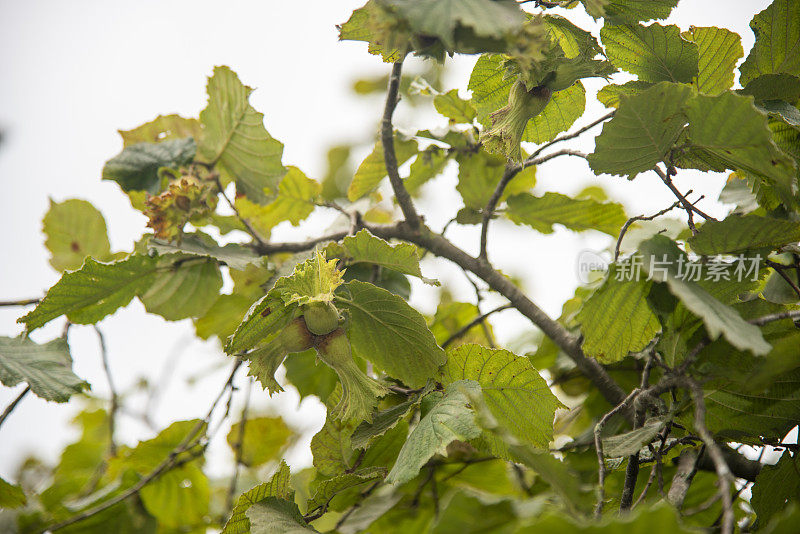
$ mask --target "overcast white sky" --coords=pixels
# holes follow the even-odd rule
[[[326,147],[345,141],[365,142],[364,155],[381,112],[381,98],[355,99],[349,89],[354,78],[387,73],[389,67],[367,53],[364,43],[338,43],[335,24],[343,22],[364,0],[260,1],[88,1],[0,0],[0,176],[5,191],[0,197],[0,300],[39,296],[59,278],[47,262],[40,222],[50,199],[84,198],[91,201],[105,214],[113,249],[128,250],[144,229],[145,219],[134,211],[114,183],[99,181],[103,163],[122,149],[116,129],[129,129],[165,113],[196,116],[206,103],[205,82],[214,65],[228,64],[247,85],[257,88],[250,101],[263,114],[269,132],[285,144],[284,161],[317,178],[324,172]],[[149,314],[136,302],[99,323],[109,342],[110,364],[120,390],[128,389],[139,377],[157,378],[169,354],[181,354],[157,416],[159,423],[202,416],[227,375],[228,364],[215,343],[196,342],[190,321],[170,323]],[[554,316],[576,286],[575,259],[582,249],[603,249],[610,238],[558,230],[552,236],[536,237],[531,232],[502,223],[495,225],[490,255],[501,269],[525,280],[527,291]],[[10,477],[19,460],[32,451],[51,461],[74,434],[67,423],[77,406],[59,405],[28,396],[0,430],[0,476]],[[539,169],[537,190],[574,193],[591,183],[601,184],[624,202],[630,215],[655,212],[673,202],[655,175],[642,175],[634,181],[594,177],[584,161],[560,158]],[[753,43],[749,20],[770,3],[766,0],[683,0],[668,21],[687,29],[689,25],[726,27],[741,34],[746,52]],[[94,334],[89,327],[73,327],[70,337],[76,370],[101,397],[107,393]],[[299,406],[293,390],[270,399],[254,387],[253,400],[261,410],[280,410],[292,424],[312,434],[325,418],[313,400]],[[431,187],[435,201],[424,201],[420,209],[437,229],[461,207],[453,175],[446,175]],[[691,188],[715,200],[725,176],[685,173],[676,182],[682,190]],[[457,270],[434,260],[425,262],[425,274],[452,284],[466,300],[471,291]],[[275,239],[294,239],[322,232],[331,219],[321,214],[302,229],[280,226]],[[463,95],[474,57],[457,58],[442,89],[461,88]],[[508,311],[494,322],[500,337],[507,339],[530,324]],[[123,417],[120,438],[129,443],[152,436],[146,428]],[[0,336],[20,333],[15,321],[23,309],[0,308]],[[477,251],[477,235],[473,228],[456,227],[449,235],[469,251]],[[430,127],[434,119],[426,115],[413,124],[409,110],[400,105],[397,118],[399,127]],[[433,290],[415,285],[414,303],[425,312],[433,311]],[[217,473],[227,465],[224,443],[211,447],[212,467]],[[590,97],[583,125],[603,114],[604,109]],[[57,336],[62,325],[55,323],[34,334],[42,342]],[[578,9],[566,13],[575,23],[596,29],[591,20]],[[21,388],[0,388],[0,408],[16,396]],[[296,466],[309,463],[309,455],[300,448],[289,460]],[[713,214],[724,214],[725,208],[709,200],[701,205]],[[590,152],[596,130],[575,146]],[[202,378],[189,387],[184,379],[199,372]],[[601,85],[589,81],[590,95]]]

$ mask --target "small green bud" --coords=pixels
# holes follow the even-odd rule
[[[313,302],[304,306],[304,315],[305,323],[309,331],[316,335],[326,335],[334,331],[339,325],[339,313],[335,306],[330,302]]]

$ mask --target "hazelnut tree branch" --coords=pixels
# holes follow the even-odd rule
[[[394,136],[392,118],[398,102],[398,94],[403,64],[401,60],[394,63],[389,80],[385,107],[381,125],[381,139],[386,170],[396,199],[403,213],[405,220],[411,228],[417,228],[421,223],[421,219],[414,206],[410,195],[404,185],[403,181],[398,172],[398,164],[394,144]]]

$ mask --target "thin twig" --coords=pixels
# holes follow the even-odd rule
[[[245,391],[244,403],[242,409],[240,421],[235,443],[233,448],[235,452],[235,462],[230,484],[226,498],[226,510],[232,510],[234,502],[240,469],[242,464],[245,429],[248,417],[248,412],[251,394],[252,380],[248,379]]]
[[[480,315],[461,328],[453,334],[441,344],[441,348],[445,348],[465,335],[469,330],[485,321],[492,314],[513,308],[513,304],[504,304],[486,312]]]
[[[758,318],[748,320],[749,323],[758,326],[762,326],[769,323],[781,320],[788,319],[795,321],[800,320],[800,310],[789,310],[791,311],[780,312],[763,316]]]
[[[119,398],[111,372],[109,363],[105,338],[101,330],[95,324],[93,326],[99,341],[102,363],[110,391],[110,402],[108,423],[109,425],[109,455],[113,457],[117,452],[117,446],[114,438],[115,430],[116,415],[119,407]]]
[[[487,248],[488,228],[489,224],[507,186],[516,175],[523,170],[531,166],[538,165],[560,156],[567,155],[587,158],[586,154],[579,151],[568,149],[564,149],[539,157],[530,157],[520,164],[509,164],[506,168],[496,188],[483,210],[480,243],[479,259],[486,261],[487,257],[486,246]],[[538,155],[539,151],[534,154]]]
[[[30,391],[30,386],[26,386],[23,390],[6,408],[0,416],[0,427],[4,423],[7,418],[13,411],[16,407]]]
[[[616,262],[619,257],[621,244],[625,234],[630,226],[636,221],[647,220],[652,220],[667,213],[682,204],[679,199],[669,207],[664,209],[653,215],[649,216],[635,216],[627,220],[621,229],[617,242],[616,242],[614,259]],[[691,189],[687,194],[687,195],[691,193]]]
[[[10,301],[0,301],[0,307],[26,306],[29,305],[38,304],[41,300],[41,298],[31,298],[27,299],[23,299]]]
[[[419,227],[421,223],[420,217],[417,213],[412,200],[399,174],[398,165],[394,144],[394,136],[392,118],[398,102],[398,95],[403,62],[401,60],[394,63],[390,75],[384,112],[381,124],[381,139],[386,170],[396,199],[403,213],[405,220],[412,229]]]
[[[604,415],[596,425],[594,429],[594,439],[598,463],[598,500],[594,511],[595,517],[601,517],[605,499],[605,490],[604,486],[605,482],[606,472],[601,433],[606,424],[613,416],[627,408],[632,401],[638,396],[641,390],[637,388],[632,391],[624,400]]]
[[[765,263],[781,276],[786,282],[800,298],[800,288],[784,271],[783,267],[787,267],[772,261],[766,258]]]
[[[179,445],[174,448],[160,464],[131,487],[125,491],[99,504],[73,516],[65,520],[46,527],[43,531],[55,531],[91,517],[113,506],[138,493],[143,488],[166,472],[183,464],[184,460],[179,459],[180,455],[194,448],[200,443],[202,436],[196,437],[208,423],[217,405],[227,390],[231,388],[235,375],[243,361],[238,359],[222,389],[212,404],[206,416],[196,424]]]
[[[674,167],[668,166],[668,170],[666,174],[657,165],[653,169],[659,177],[678,199],[686,212],[688,219],[688,224],[693,234],[696,234],[698,231],[694,223],[693,214],[695,213],[708,220],[716,220],[716,219],[706,214],[687,200],[686,196],[681,193],[675,186],[672,181],[672,177],[675,172]]]
[[[220,194],[232,210],[237,218],[240,220],[247,231],[259,245],[265,245],[267,242],[251,224],[248,219],[243,217],[235,205],[226,194],[219,177],[218,173],[212,173]]]
[[[735,525],[735,519],[732,500],[730,492],[730,488],[733,483],[733,476],[720,447],[713,438],[705,423],[706,409],[703,390],[697,382],[686,376],[683,381],[685,387],[689,390],[695,405],[695,417],[694,424],[696,432],[702,440],[715,467],[718,479],[718,486],[723,508],[722,521],[722,534],[733,534]]]

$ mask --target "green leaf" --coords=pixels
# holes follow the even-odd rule
[[[222,278],[219,267],[216,261],[204,258],[195,259],[190,257],[175,267],[157,273],[148,289],[139,296],[147,311],[162,316],[167,320],[174,321],[187,318],[203,316],[219,297],[219,292],[222,286]]]
[[[314,302],[332,302],[335,290],[341,285],[343,273],[337,269],[337,259],[327,260],[324,253],[315,252],[314,256],[301,263],[297,264],[290,275],[282,277],[276,281],[273,291],[280,297],[287,306],[294,303],[302,305]]]
[[[416,195],[421,187],[426,183],[441,173],[447,165],[450,160],[450,154],[439,146],[431,145],[424,150],[418,153],[416,158],[410,168],[409,176],[404,181],[406,187],[411,195]]]
[[[51,253],[50,264],[58,271],[73,270],[81,267],[85,258],[89,256],[101,261],[110,259],[111,254],[106,225],[103,215],[89,202],[76,199],[70,199],[60,203],[56,203],[50,200],[50,207],[43,220],[43,231],[47,238],[44,244]]]
[[[505,500],[494,503],[485,503],[480,499],[464,492],[457,492],[443,510],[435,527],[431,530],[431,534],[481,534],[489,532],[500,533],[509,532],[508,527],[511,517],[515,516],[512,501]]]
[[[404,18],[415,33],[439,38],[449,49],[455,46],[454,32],[458,26],[469,27],[477,37],[502,38],[506,35],[515,32],[525,20],[525,16],[515,1],[508,0],[383,0],[385,4],[392,7]]]
[[[270,204],[262,206],[248,200],[247,197],[236,199],[235,203],[241,216],[250,222],[262,233],[268,235],[275,226],[281,222],[288,221],[296,227],[313,212],[316,207],[315,201],[321,192],[322,186],[317,182],[309,178],[297,167],[289,166],[287,173],[280,182],[278,186],[278,194]]]
[[[723,170],[727,168],[746,171],[762,177],[779,186],[779,192],[784,192],[784,198],[791,197],[791,183],[794,179],[795,167],[794,162],[774,145],[767,121],[767,117],[756,109],[751,98],[728,92],[716,97],[699,95],[690,100],[687,107],[687,115],[689,119],[688,137],[691,144],[703,153],[719,161],[722,165],[712,170]]]
[[[286,373],[286,379],[296,388],[302,399],[310,395],[315,395],[321,400],[328,398],[339,382],[338,375],[328,366],[320,363],[314,349],[300,353],[290,354],[283,363]]]
[[[672,294],[679,298],[686,308],[702,319],[709,337],[713,340],[721,335],[734,346],[742,350],[749,350],[758,356],[768,353],[771,347],[765,340],[759,328],[745,321],[737,311],[714,297],[696,283],[677,276],[678,258],[683,254],[671,240],[664,236],[658,235],[640,244],[639,249],[644,257],[644,265],[657,281],[666,282]]]
[[[0,477],[0,507],[7,509],[19,508],[27,503],[27,499],[23,490],[18,486],[10,483]]]
[[[313,510],[319,507],[323,507],[325,509],[329,507],[335,510],[341,510],[342,506],[334,506],[330,504],[338,494],[357,488],[366,489],[365,484],[378,480],[383,479],[386,474],[386,469],[381,467],[368,467],[362,469],[321,480],[316,484],[313,498],[308,502],[308,509]]]
[[[550,390],[546,382],[532,365],[527,357],[520,357],[508,351],[491,349],[474,344],[460,346],[448,352],[448,359],[442,371],[444,383],[451,383],[462,380],[471,380],[480,384],[485,403],[499,424],[525,443],[545,450],[553,437],[553,423],[555,410],[563,406]]]
[[[384,240],[374,236],[368,230],[364,229],[352,236],[348,236],[343,239],[342,244],[346,254],[348,264],[368,263],[388,268],[401,273],[418,277],[424,282],[431,285],[439,285],[437,281],[423,277],[419,265],[419,256],[417,247],[408,243],[399,243],[393,246]]]
[[[511,86],[516,82],[513,77],[505,78],[505,70],[502,65],[504,56],[497,54],[484,54],[479,57],[473,68],[467,88],[472,92],[472,102],[477,110],[479,122],[485,125],[490,124],[489,118],[490,114],[506,105]]]
[[[774,517],[792,503],[800,502],[800,462],[796,451],[793,456],[786,449],[776,465],[765,465],[758,475],[752,490],[751,504],[758,517],[759,525],[764,526]]]
[[[148,242],[148,250],[154,250],[160,254],[165,254],[181,252],[197,256],[212,258],[221,262],[233,269],[245,270],[250,264],[260,264],[260,257],[250,248],[237,243],[231,243],[221,246],[209,236],[201,232],[183,234],[181,243],[167,242],[152,238]]]
[[[384,160],[383,145],[379,140],[373,150],[363,161],[359,166],[347,190],[347,198],[352,202],[359,199],[376,188],[387,174]],[[417,153],[417,141],[401,139],[395,136],[395,149],[398,166],[404,163]]]
[[[447,445],[456,440],[466,441],[478,437],[480,431],[475,422],[475,415],[469,407],[469,400],[461,388],[479,389],[479,384],[469,381],[458,381],[447,385],[443,395],[414,428],[400,451],[396,462],[386,479],[387,483],[399,485],[409,481],[415,477],[423,465],[435,454],[446,454]]]
[[[349,335],[353,352],[357,355],[376,364],[389,375],[399,379],[411,387],[424,387],[428,378],[435,375],[439,366],[445,362],[445,352],[438,346],[423,317],[403,299],[385,290],[368,283],[354,280],[345,284],[350,294],[350,298],[344,302],[349,310],[351,317]]]
[[[604,124],[602,132],[596,139],[595,152],[588,156],[589,165],[595,173],[604,173],[618,175],[628,175],[631,179],[639,173],[652,169],[655,164],[662,160],[677,139],[687,121],[681,111],[692,92],[689,86],[663,82],[632,96],[621,95],[619,108],[611,121]]]
[[[609,271],[606,281],[583,305],[577,316],[584,337],[583,349],[586,354],[604,363],[614,363],[623,359],[631,352],[642,351],[660,330],[658,318],[647,302],[647,297],[653,282],[642,280],[616,280],[621,272],[619,266],[613,266]],[[614,309],[614,313],[607,312]]]
[[[684,37],[697,44],[699,53],[699,70],[695,82],[696,86],[701,93],[712,95],[717,95],[731,88],[734,81],[734,69],[738,61],[743,55],[740,35],[726,29],[714,27],[698,27],[692,26],[688,31],[683,33]]]
[[[66,314],[69,320],[78,324],[94,324],[107,315],[128,304],[134,296],[144,293],[152,284],[159,269],[159,259],[137,254],[134,254],[125,259],[110,263],[100,263],[88,257],[80,270],[64,274],[61,278],[47,293],[37,307],[18,321],[25,324],[27,330],[31,331],[62,315]]]
[[[596,19],[602,17],[612,21],[635,22],[667,18],[672,10],[677,4],[679,0],[581,0],[584,4],[588,13]]]
[[[491,154],[483,150],[473,153],[458,154],[457,159],[459,166],[458,183],[456,187],[462,198],[466,207],[478,210],[483,209],[495,190],[502,177],[506,164],[506,159],[502,156]],[[536,168],[532,166],[526,168],[514,177],[503,192],[501,201],[517,193],[527,192],[535,186]]]
[[[649,419],[639,428],[620,434],[604,438],[603,440],[603,452],[606,457],[616,458],[625,457],[638,453],[642,448],[653,441],[666,424],[665,417],[654,417]]]
[[[153,120],[129,131],[119,130],[118,131],[122,138],[125,147],[144,142],[153,143],[191,137],[197,140],[201,134],[201,124],[197,119],[191,118],[185,118],[175,114],[169,115],[160,115]]]
[[[757,14],[749,24],[755,35],[756,41],[747,58],[740,68],[740,82],[744,87],[752,80],[762,74],[786,73],[800,76],[800,56],[797,52],[800,45],[800,11],[794,0],[774,0],[769,7]]]
[[[249,507],[246,512],[250,525],[249,533],[254,534],[298,534],[317,533],[318,531],[308,526],[299,511],[296,504],[286,500],[268,497]]]
[[[244,424],[244,429],[241,441],[241,463],[248,467],[257,467],[278,458],[290,442],[293,432],[286,424],[281,417],[258,417],[247,419]],[[227,437],[227,442],[235,452],[239,446],[242,421],[232,425]]]
[[[153,194],[160,192],[161,181],[158,174],[158,170],[163,167],[174,169],[191,162],[194,158],[197,148],[194,138],[173,139],[157,143],[138,143],[124,148],[122,152],[104,164],[102,172],[102,179],[116,181],[125,192],[136,191],[146,191]]]
[[[433,102],[435,109],[442,115],[450,119],[450,123],[461,124],[471,124],[476,117],[476,111],[471,102],[463,100],[459,97],[457,89],[452,89],[446,93],[434,96]]]
[[[601,31],[601,38],[605,46],[608,57],[615,66],[638,76],[640,80],[651,82],[667,81],[678,83],[690,83],[694,77],[698,75],[698,66],[699,54],[697,45],[682,38],[678,27],[674,25],[661,26],[655,22],[649,26],[635,25],[611,25],[606,22]]]
[[[765,217],[753,214],[744,216],[732,215],[721,221],[709,220],[701,226],[698,233],[688,239],[688,243],[697,254],[704,255],[713,255],[725,253],[735,253],[764,248],[776,249],[783,245],[800,242],[800,223],[788,220]]]
[[[541,197],[537,197],[527,193],[523,193],[510,197],[507,202],[508,206],[506,214],[515,224],[527,224],[539,232],[546,234],[553,233],[553,224],[560,224],[571,230],[577,231],[596,230],[606,233],[612,236],[617,236],[622,226],[628,220],[621,205],[614,203],[602,203],[591,200],[577,200],[558,193],[548,192]]]
[[[60,337],[44,344],[38,344],[26,337],[0,337],[0,380],[5,386],[12,387],[22,382],[26,382],[34,394],[49,401],[66,402],[74,393],[79,393],[88,388],[88,384],[72,372],[72,361],[66,341]]]
[[[354,452],[351,446],[350,437],[357,423],[331,417],[331,410],[339,403],[342,393],[342,386],[337,384],[330,396],[324,401],[328,410],[325,423],[320,431],[312,437],[311,446],[314,466],[322,476],[333,476],[341,474],[350,469],[353,465]]]
[[[582,116],[585,108],[585,90],[583,84],[579,81],[565,90],[554,92],[550,100],[542,111],[527,123],[523,136],[523,140],[540,144],[553,140],[558,133],[568,130],[576,120]]]
[[[636,95],[645,90],[653,86],[651,83],[637,80],[633,80],[620,85],[612,84],[606,85],[599,90],[597,94],[597,99],[607,107],[618,108],[620,104],[623,95],[630,97]]]
[[[253,303],[252,299],[236,294],[221,294],[204,315],[194,320],[195,332],[198,337],[205,340],[215,335],[223,343],[236,329]]]
[[[242,84],[236,74],[226,66],[217,66],[209,80],[207,89],[209,100],[207,107],[199,114],[204,128],[198,147],[198,159],[206,163],[213,164],[222,172],[224,177],[235,181],[238,189],[254,202],[263,204],[276,190],[279,181],[287,171],[281,163],[283,145],[269,135],[263,124],[263,114],[256,111],[249,103],[251,88]]]
[[[752,95],[757,103],[772,100],[783,100],[790,103],[796,103],[800,98],[800,77],[782,73],[777,74],[765,74],[757,77],[752,80],[742,89],[737,92],[743,94]]]
[[[223,529],[221,534],[249,534],[251,525],[246,513],[251,506],[269,497],[280,499],[291,499],[293,492],[290,486],[290,470],[285,462],[281,461],[278,469],[273,475],[269,482],[262,483],[245,492],[239,496],[230,516]]]
[[[246,315],[226,344],[224,349],[227,354],[233,354],[250,349],[278,333],[296,314],[298,305],[285,306],[278,294],[273,290],[251,306]]]
[[[637,510],[633,514],[615,515],[602,522],[579,522],[566,514],[548,513],[541,516],[527,526],[517,531],[516,534],[560,534],[564,533],[585,534],[691,534],[696,533],[697,529],[684,525],[674,508],[666,504],[662,504],[653,508]]]
[[[141,489],[139,494],[143,504],[149,513],[156,517],[161,525],[168,528],[177,528],[188,525],[201,525],[208,511],[210,492],[208,479],[201,469],[199,459],[193,460],[186,456],[188,462],[167,471]],[[142,476],[149,474],[169,456],[197,428],[198,420],[176,421],[154,438],[140,443],[125,455],[116,457],[110,469],[132,469]]]
[[[417,393],[413,394],[405,401],[375,413],[371,422],[362,422],[355,430],[351,436],[351,446],[355,449],[366,449],[370,443],[376,438],[383,435],[388,431],[393,428],[420,404],[424,396],[428,394],[432,388],[432,384],[430,382],[423,390]]]

